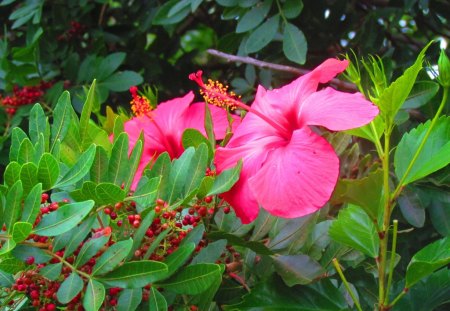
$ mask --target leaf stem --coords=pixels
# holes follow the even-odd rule
[[[408,291],[407,287],[406,289],[405,287],[400,294],[394,299],[388,307],[390,307],[390,308],[396,304]]]
[[[434,117],[431,122],[430,126],[427,131],[420,144],[413,157],[401,179],[393,193],[391,197],[391,201],[394,201],[398,196],[402,190],[406,179],[408,176],[425,145],[444,107],[447,101],[449,89],[449,87],[444,87],[442,99],[439,107]]]
[[[393,232],[392,243],[391,256],[389,266],[389,270],[388,281],[386,289],[386,293],[384,303],[386,305],[390,304],[389,303],[389,294],[392,282],[394,266],[395,266],[395,260],[396,248],[397,240],[398,224],[398,220],[394,219],[396,220],[393,220]]]
[[[56,258],[65,265],[69,267],[72,271],[77,273],[82,276],[88,280],[91,278],[90,275],[77,269],[62,257],[59,256],[52,252],[48,250],[43,250],[47,253],[53,257]]]
[[[333,258],[332,262],[342,281],[353,301],[356,307],[359,311],[362,311],[362,309],[360,305],[358,300],[353,292],[350,287],[348,282],[345,277],[338,261],[337,258]]]

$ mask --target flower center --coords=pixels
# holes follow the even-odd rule
[[[137,92],[137,87],[133,85],[130,89],[130,92],[132,96],[132,100],[130,101],[131,109],[134,115],[138,117],[141,116],[146,116],[151,117],[151,112],[153,109],[149,100],[147,97],[138,95]]]
[[[189,74],[189,79],[197,83],[200,87],[200,93],[203,97],[206,102],[213,105],[224,108],[227,108],[231,110],[235,110],[236,108],[240,108],[252,113],[259,117],[274,128],[282,133],[286,133],[286,129],[282,126],[278,124],[268,117],[260,112],[254,109],[240,101],[240,97],[233,92],[228,92],[228,86],[224,86],[222,83],[208,79],[206,85],[203,81],[202,76],[203,72],[200,70],[195,73]]]

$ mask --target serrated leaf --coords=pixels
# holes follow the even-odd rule
[[[139,288],[151,283],[155,282],[165,277],[168,271],[167,265],[163,263],[154,261],[144,260],[139,261],[134,261],[125,263],[121,266],[104,276],[96,278],[97,280],[108,286],[126,288]]]
[[[91,211],[94,206],[94,201],[89,200],[82,202],[77,202],[64,205],[60,207],[55,211],[50,213],[43,216],[41,221],[36,227],[33,232],[36,234],[43,236],[54,236],[59,235],[70,230],[74,227]]]
[[[401,109],[416,109],[428,103],[437,93],[439,89],[439,84],[435,82],[431,81],[417,81],[414,85],[411,91],[403,105]]]
[[[84,284],[83,280],[80,277],[76,272],[72,272],[61,284],[56,294],[58,301],[64,304],[65,304],[69,303],[72,299],[80,293],[83,288]]]
[[[65,187],[71,185],[75,183],[85,176],[89,171],[94,159],[95,155],[96,145],[91,145],[79,158],[75,165],[69,169],[65,175],[58,181],[54,188],[58,188]]]
[[[359,207],[355,205],[349,204],[348,207],[340,211],[337,219],[332,224],[329,230],[329,234],[332,239],[338,242],[356,249],[373,258],[378,257],[379,239],[375,226],[366,213]]]
[[[25,200],[22,214],[21,221],[27,222],[33,224],[34,224],[35,221],[40,211],[41,197],[42,190],[42,186],[39,182],[39,184],[35,185],[28,194]]]
[[[168,310],[167,303],[166,299],[164,297],[156,288],[152,287],[151,287],[149,296],[149,310],[152,311],[166,311]]]
[[[37,176],[38,181],[42,183],[42,188],[45,190],[50,190],[55,183],[59,175],[60,170],[58,162],[51,153],[44,153],[39,161],[38,167]]]
[[[118,300],[117,309],[119,311],[133,311],[137,309],[137,308],[140,304],[142,300],[142,289],[140,288],[136,288],[134,289],[125,289],[121,292]]]
[[[436,270],[450,263],[450,237],[446,237],[428,245],[423,248],[413,256],[407,268],[406,275],[406,282],[405,287],[409,288],[415,284],[423,278],[431,274]]]
[[[126,194],[124,190],[120,187],[112,183],[101,183],[96,186],[95,190],[96,196],[99,200],[99,204],[103,205],[114,204],[118,202],[122,202],[125,198]]]
[[[118,242],[112,245],[98,258],[92,270],[92,275],[99,275],[107,273],[111,271],[127,256],[131,249],[133,243],[134,242],[130,239]]]
[[[171,278],[157,285],[165,288],[178,294],[183,294],[194,295],[199,294],[203,292],[209,288],[216,280],[221,278],[221,269],[219,265],[215,264],[195,264],[187,267],[175,275]]]
[[[83,302],[83,307],[87,310],[91,310],[95,311],[99,310],[105,298],[105,287],[99,282],[95,280],[91,279],[89,279],[87,287],[84,295]]]
[[[92,238],[85,243],[84,244],[81,249],[78,255],[74,264],[74,266],[78,268],[82,266],[92,258],[108,241],[110,237],[111,236],[106,236],[102,235],[101,237],[96,238]]]
[[[261,25],[254,30],[249,36],[245,46],[246,53],[252,53],[256,52],[260,50],[270,43],[275,36],[278,30],[279,22],[279,14],[273,16],[266,21]]]
[[[223,193],[227,191],[238,181],[241,169],[242,169],[242,161],[239,161],[237,165],[235,167],[228,169],[225,170],[215,178],[212,188],[208,192],[207,196]]]
[[[22,182],[19,180],[14,183],[14,184],[9,190],[6,196],[6,201],[5,206],[7,206],[4,211],[4,223],[6,227],[7,233],[11,233],[13,229],[13,225],[18,219],[20,215],[23,192]]]
[[[296,26],[290,23],[286,23],[284,28],[283,37],[283,51],[286,57],[290,60],[296,63],[300,64],[304,64],[306,60],[307,46],[307,42],[305,37],[302,31]]]
[[[71,103],[70,98],[70,94],[68,91],[64,91],[59,98],[55,107],[53,111],[53,123],[51,127],[51,145],[50,150],[51,152],[54,148],[57,140],[63,140],[69,128],[72,116],[74,112]]]
[[[23,222],[15,222],[13,228],[12,233],[12,237],[15,242],[19,243],[27,239],[33,228],[33,226],[31,223]]]
[[[424,177],[444,167],[450,163],[450,117],[442,116],[437,121],[428,137],[426,142],[422,150],[416,159],[411,169],[406,177],[404,176],[415,154],[428,131],[431,125],[431,120],[427,121],[403,136],[397,147],[394,159],[395,172],[399,180],[405,178],[402,185],[405,185]]]

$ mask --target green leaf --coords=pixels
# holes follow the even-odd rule
[[[146,232],[151,225],[153,221],[155,215],[155,211],[149,211],[145,216],[141,214],[142,220],[139,227],[135,232],[133,238],[133,242],[132,246],[130,251],[129,249],[128,255],[126,258],[127,261],[131,259],[134,255],[134,253],[141,245],[143,239],[146,233]]]
[[[38,183],[37,176],[38,168],[34,163],[28,162],[22,166],[20,174],[20,178],[22,182],[24,192],[28,192]]]
[[[191,168],[192,160],[195,153],[195,148],[187,148],[179,158],[173,161],[173,165],[169,175],[168,186],[169,187],[166,191],[164,197],[169,204],[173,203],[176,199],[180,198],[182,192],[185,184],[185,181]]]
[[[92,216],[83,221],[80,225],[55,238],[54,243],[54,251],[56,247],[56,242],[58,238],[62,237],[63,242],[65,240],[63,236],[67,236],[67,242],[63,245],[65,249],[64,252],[64,257],[66,258],[70,256],[79,246],[81,242],[83,242],[86,237],[89,233],[96,219],[95,215]]]
[[[430,218],[434,228],[443,236],[450,236],[450,199],[447,192],[443,187],[442,190],[438,190],[428,191],[427,192],[431,200],[431,204],[428,208]]]
[[[83,147],[88,138],[88,134],[90,118],[96,99],[95,97],[96,93],[96,80],[94,79],[89,89],[85,103],[84,103],[80,119],[80,134],[81,144]]]
[[[303,285],[311,283],[316,279],[324,275],[326,271],[321,265],[310,257],[302,254],[296,255],[281,255],[273,256],[274,264],[275,268],[277,272],[282,278],[285,283],[290,287],[297,285]]]
[[[273,16],[266,21],[261,25],[254,30],[249,36],[245,46],[246,53],[252,53],[256,52],[260,50],[270,43],[275,36],[278,30],[279,22],[279,14]]]
[[[143,77],[136,72],[132,71],[123,71],[121,72],[117,72],[112,75],[100,83],[99,86],[105,87],[111,91],[118,92],[126,91],[132,86],[140,85],[143,81]]]
[[[431,81],[417,81],[414,85],[408,97],[404,103],[401,109],[416,109],[428,103],[437,93],[439,89],[439,84],[435,82]]]
[[[179,0],[170,0],[163,4],[156,13],[152,21],[153,25],[169,25],[177,23],[184,19],[191,11],[189,5],[185,6],[183,9],[178,11],[179,12],[171,16],[169,16],[169,14],[170,10],[180,2]]]
[[[85,176],[89,171],[94,159],[95,155],[96,145],[91,145],[79,158],[75,165],[69,169],[65,175],[58,181],[54,188],[60,188],[65,187],[71,185],[75,183]]]
[[[126,55],[126,53],[122,52],[116,52],[118,53],[114,53],[110,54],[104,58],[102,60],[100,63],[97,77],[99,81],[101,81],[110,76],[113,72],[117,70],[122,63],[124,62]]]
[[[108,286],[126,288],[139,288],[151,283],[155,282],[165,277],[168,271],[167,265],[163,263],[149,260],[142,260],[140,261],[134,261],[125,263],[113,271],[104,276],[96,278],[97,280]]]
[[[6,254],[14,250],[16,246],[16,244],[12,238],[8,238],[4,243],[0,249],[0,255]]]
[[[396,150],[394,160],[395,172],[399,180],[405,178],[402,185],[405,185],[422,178],[444,167],[450,163],[450,117],[443,116],[438,119],[427,140],[421,152],[420,152],[407,176],[404,176],[414,156],[431,125],[431,120],[419,126],[403,136]]]
[[[72,299],[80,293],[83,288],[84,284],[83,280],[80,277],[76,272],[72,272],[61,284],[56,294],[58,301],[64,304],[65,304],[69,303]]]
[[[408,223],[418,228],[423,227],[425,222],[425,209],[429,202],[425,201],[417,190],[409,186],[405,187],[398,199],[398,204],[400,208],[402,215],[406,219]]]
[[[42,188],[42,184],[39,183],[34,186],[28,194],[25,200],[22,214],[21,221],[27,222],[33,225],[40,211],[41,198]]]
[[[203,292],[209,288],[216,280],[221,278],[221,269],[219,265],[215,264],[195,264],[187,267],[175,275],[171,278],[162,283],[158,283],[157,285],[165,288],[178,294],[182,294],[195,295]]]
[[[29,133],[31,141],[35,144],[36,144],[39,139],[39,135],[42,133],[46,133],[47,123],[47,119],[43,110],[40,104],[35,104],[31,110],[30,112],[29,121]]]
[[[343,209],[339,212],[338,218],[333,222],[329,230],[330,237],[336,241],[356,249],[373,258],[378,257],[379,239],[375,226],[366,213],[359,207],[355,205],[349,204],[347,208]]]
[[[111,236],[106,236],[102,236],[97,238],[92,238],[83,245],[78,255],[74,264],[75,267],[77,268],[82,266],[87,262],[95,255],[96,255],[101,248],[107,243],[110,237]]]
[[[151,287],[149,295],[149,310],[152,311],[167,311],[168,309],[167,302],[165,298],[155,287]]]
[[[99,200],[99,204],[103,205],[114,204],[118,202],[122,202],[125,198],[126,194],[124,190],[120,189],[122,188],[112,183],[102,183],[96,186],[95,191],[96,195]]]
[[[109,247],[97,260],[92,270],[92,275],[99,275],[107,273],[111,271],[127,256],[131,249],[133,242],[131,239],[123,240],[124,241],[117,242]]]
[[[35,153],[35,149],[33,145],[29,139],[25,138],[20,145],[18,155],[18,163],[21,164],[25,164],[31,162],[33,162]]]
[[[92,181],[96,183],[99,183],[108,181],[108,173],[109,159],[108,155],[106,151],[103,147],[97,145],[95,157],[92,165],[90,169],[90,176]]]
[[[23,222],[15,222],[13,228],[12,233],[12,237],[15,242],[19,243],[27,239],[33,228],[33,226],[31,223]]]
[[[36,264],[45,263],[52,259],[52,257],[43,250],[39,248],[33,246],[22,244],[18,244],[12,251],[12,255],[17,258],[25,262],[29,257],[34,257],[34,263]]]
[[[415,63],[404,72],[403,75],[398,78],[386,88],[378,99],[376,103],[380,109],[382,115],[385,120],[389,120],[388,124],[392,124],[395,116],[404,103],[412,89],[416,80],[418,74],[422,68],[422,65],[425,54],[426,51],[432,42],[430,42],[426,47],[422,49],[415,62]]]
[[[170,277],[171,276],[180,268],[185,264],[190,257],[194,250],[196,246],[195,243],[191,242],[189,243],[185,243],[187,244],[181,246],[174,252],[168,256],[164,262],[167,266],[168,268],[168,272],[166,277]]]
[[[111,156],[109,164],[109,171],[110,181],[116,185],[121,186],[125,181],[129,170],[128,163],[129,163],[128,158],[129,143],[128,134],[124,132],[122,132],[115,141],[111,152]]]
[[[409,310],[420,311],[439,310],[438,306],[447,305],[450,300],[450,270],[446,268],[438,271],[423,279],[414,285],[402,299],[394,306],[393,311],[398,311]],[[440,310],[445,310],[441,308]]]
[[[105,289],[103,285],[99,282],[95,280],[91,279],[89,279],[88,284],[86,290],[84,294],[83,302],[83,306],[86,310],[90,310],[95,311],[99,310],[102,305],[105,298]]]
[[[53,281],[57,280],[60,276],[61,275],[62,267],[63,264],[60,262],[61,263],[52,264],[48,264],[44,267],[40,269],[39,274],[48,279]]]
[[[307,42],[305,37],[302,31],[296,26],[290,23],[286,23],[284,28],[283,37],[283,51],[286,57],[290,60],[296,63],[300,64],[304,64],[306,60],[307,46]]]
[[[142,289],[140,288],[136,288],[134,289],[125,289],[121,292],[118,300],[117,309],[119,311],[133,311],[137,309],[137,308],[140,304],[142,300]]]
[[[72,115],[74,112],[71,103],[70,98],[70,94],[68,91],[64,91],[59,98],[57,103],[53,112],[53,123],[51,127],[51,144],[50,151],[52,151],[57,141],[58,140],[62,141],[67,133],[71,121]]]
[[[253,287],[251,292],[243,297],[243,301],[237,305],[225,306],[224,310],[256,311],[261,310],[280,311],[291,310],[312,311],[323,310],[331,311],[348,310],[347,303],[337,287],[336,288],[328,278],[312,285],[292,288],[286,287],[280,279],[273,277],[265,281],[258,283]]]
[[[195,129],[188,128],[183,132],[182,139],[182,144],[184,149],[188,149],[190,147],[198,148],[203,142],[208,148],[208,160],[212,159],[214,155],[214,151],[210,144],[208,140],[202,133]]]
[[[0,270],[9,273],[15,274],[22,271],[26,269],[25,263],[18,259],[13,257],[9,257],[11,258],[5,258],[0,261]]]
[[[415,284],[423,278],[429,275],[438,269],[449,264],[450,262],[450,237],[446,237],[428,245],[415,254],[408,265],[406,273],[406,282],[405,287],[409,288]]]
[[[124,186],[124,191],[128,192],[132,184],[137,170],[139,166],[143,151],[143,135],[141,134],[132,151],[129,160],[129,168],[128,173],[125,179]]]
[[[158,188],[162,179],[158,176],[148,180],[143,181],[143,179],[140,180],[144,182],[139,182],[137,189],[129,199],[136,202],[136,207],[138,212],[142,211],[150,205],[154,205],[154,203],[157,197]],[[148,177],[143,177],[146,178]]]
[[[39,161],[38,167],[37,176],[38,181],[42,183],[43,190],[48,190],[52,188],[56,181],[59,175],[60,170],[58,162],[52,154],[48,153],[44,153]]]
[[[6,196],[6,200],[4,212],[4,223],[6,227],[7,233],[11,233],[13,229],[13,225],[19,218],[21,211],[21,207],[23,192],[22,182],[19,180],[14,183],[14,184],[9,190]]]
[[[5,271],[0,270],[0,286],[5,287],[11,287],[14,283],[14,279],[12,274],[4,272]],[[153,310],[157,310],[159,309],[155,309]]]
[[[7,186],[11,187],[16,181],[20,179],[20,175],[21,165],[17,162],[14,161],[9,163],[6,167],[4,174],[4,181]]]
[[[206,263],[215,263],[220,257],[225,250],[225,248],[227,244],[227,240],[223,239],[214,242],[210,242],[206,247],[202,248],[200,252],[194,257],[191,263],[191,264]]]
[[[210,144],[209,145],[214,149],[216,145],[216,141],[214,132],[212,116],[211,111],[208,104],[205,101],[205,112],[204,123],[204,127],[206,131],[207,137]]]
[[[266,0],[262,3],[260,3],[252,8],[243,15],[239,20],[236,27],[236,33],[241,33],[246,32],[253,29],[259,25],[263,21],[267,15],[271,7],[272,0]]]
[[[9,155],[10,161],[18,161],[19,149],[22,143],[27,137],[26,133],[19,127],[15,127],[12,131],[11,138],[11,146]]]
[[[222,173],[215,178],[212,188],[208,192],[207,196],[223,193],[227,191],[238,181],[241,169],[242,169],[242,161],[239,161],[235,167],[224,170]]]
[[[300,14],[304,6],[302,1],[296,0],[286,0],[283,5],[282,9],[284,14],[286,18],[291,19],[298,17]]]
[[[205,175],[205,173],[208,163],[208,149],[206,144],[202,143],[197,148],[187,171],[187,176],[184,183],[184,197],[199,187],[202,180]]]
[[[77,202],[64,205],[60,207],[55,211],[42,217],[41,221],[34,230],[34,233],[43,236],[54,236],[59,235],[72,229],[91,211],[94,206],[94,201],[90,200],[82,202]]]

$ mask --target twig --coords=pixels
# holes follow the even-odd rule
[[[229,54],[212,49],[208,49],[207,52],[211,55],[225,59],[229,62],[239,62],[253,65],[262,68],[266,68],[281,71],[287,72],[299,75],[304,75],[310,72],[310,70],[283,65],[276,64],[258,60],[254,58],[246,56],[240,56]],[[337,79],[332,79],[330,83],[339,88],[351,91],[357,91],[356,85]]]

